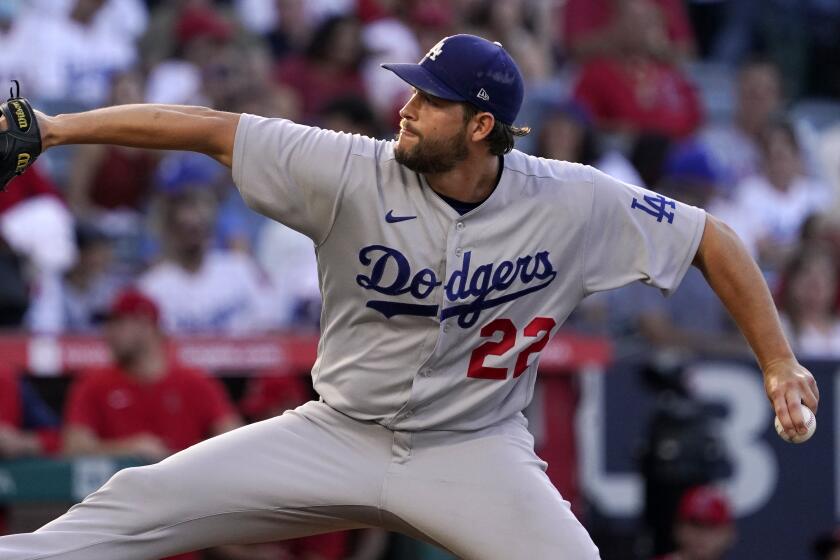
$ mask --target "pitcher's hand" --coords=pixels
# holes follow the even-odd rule
[[[780,361],[772,363],[765,368],[764,375],[765,389],[777,416],[786,432],[792,437],[798,433],[803,434],[807,432],[799,405],[803,404],[809,408],[816,414],[819,400],[819,391],[813,375],[796,361]]]

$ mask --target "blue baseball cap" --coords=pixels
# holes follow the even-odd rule
[[[517,65],[501,45],[473,35],[460,34],[444,38],[428,51],[419,64],[409,63],[388,63],[381,66],[393,72],[400,78],[416,88],[433,96],[452,101],[468,102],[491,114],[502,123],[512,125],[520,109],[524,93],[523,79]]]
[[[720,182],[720,174],[706,148],[700,142],[689,140],[676,145],[668,153],[663,165],[663,176],[673,180],[711,184],[716,184]]]

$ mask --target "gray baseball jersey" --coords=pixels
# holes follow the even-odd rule
[[[113,558],[148,559],[223,543],[268,541],[363,526],[377,526],[417,536],[468,560],[598,559],[598,549],[548,478],[520,412],[532,396],[538,353],[579,301],[588,294],[640,279],[667,292],[675,288],[689,266],[703,232],[704,212],[617,181],[589,167],[531,157],[515,151],[506,156],[499,184],[484,204],[461,216],[429,188],[424,179],[395,162],[393,143],[315,129],[283,121],[243,115],[235,137],[233,175],[244,197],[254,208],[308,235],[316,243],[324,305],[319,357],[313,371],[315,385],[325,402],[310,402],[291,412],[205,441],[152,466],[125,470],[67,513],[34,533],[0,537],[0,556],[11,560]]]
[[[243,115],[235,136],[233,177],[245,200],[252,208],[309,236],[315,242],[323,300],[322,335],[313,375],[315,387],[327,404],[356,419],[376,421],[393,430],[412,431],[427,429],[468,430],[483,428],[521,411],[532,397],[539,352],[584,296],[641,280],[668,293],[677,287],[697,250],[705,223],[704,211],[618,181],[590,167],[529,156],[515,150],[506,156],[499,184],[484,204],[461,216],[429,187],[424,178],[397,163],[393,143],[303,126],[288,121]]]

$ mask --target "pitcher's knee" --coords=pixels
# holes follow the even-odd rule
[[[126,511],[135,521],[138,529],[160,524],[168,518],[178,516],[177,505],[179,500],[172,483],[154,464],[149,466],[132,467],[121,470],[111,477],[102,488],[90,497],[90,501],[106,504],[116,513]]]
[[[131,496],[147,496],[151,493],[155,493],[160,490],[159,481],[155,480],[155,476],[150,465],[141,467],[131,467],[123,469],[114,474],[102,488],[103,491],[107,491],[118,492],[126,497]]]

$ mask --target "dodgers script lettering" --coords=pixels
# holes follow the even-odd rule
[[[473,267],[471,250],[463,253],[460,267],[451,273],[444,285],[433,269],[425,268],[415,272],[407,258],[401,251],[382,245],[370,245],[359,251],[359,261],[368,270],[356,277],[357,284],[364,289],[388,296],[410,295],[421,302],[429,297],[436,287],[443,285],[446,301],[451,303],[440,309],[438,305],[378,299],[369,300],[366,305],[389,318],[397,315],[438,316],[442,321],[450,317],[457,317],[458,325],[464,328],[472,327],[479,318],[483,310],[501,305],[545,288],[553,281],[557,274],[550,260],[548,251],[542,251],[497,263],[485,263]]]

